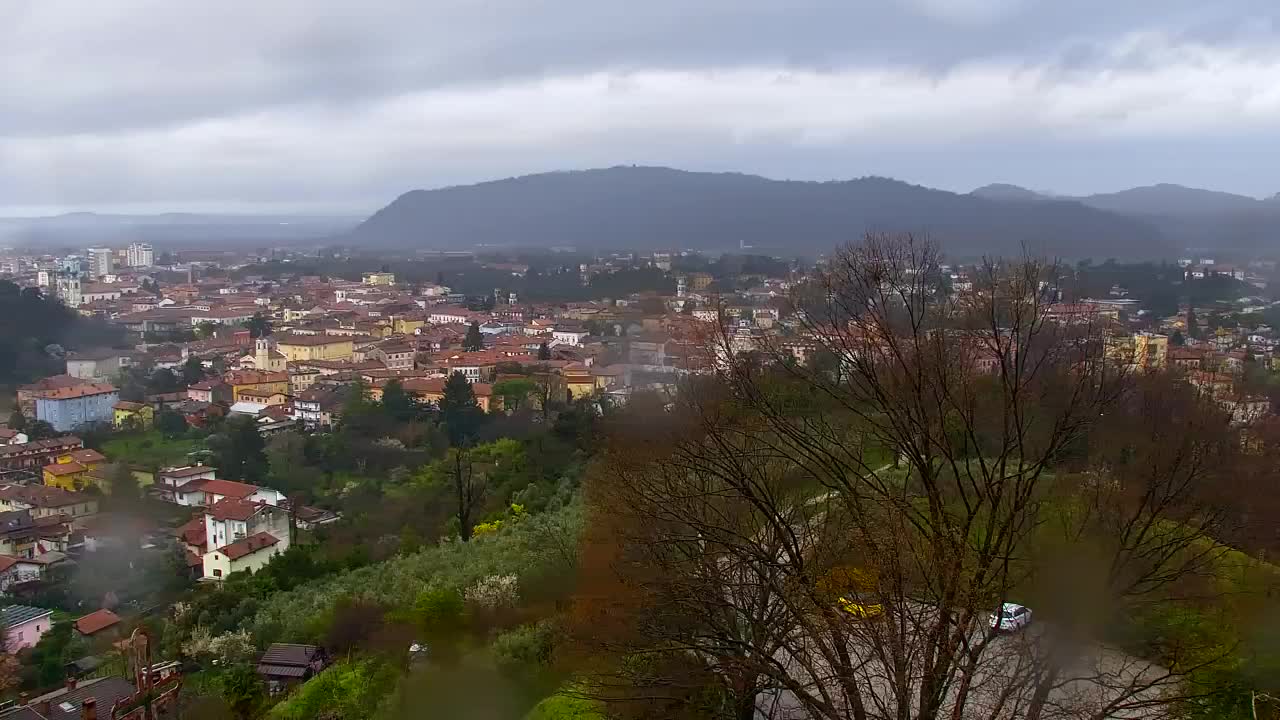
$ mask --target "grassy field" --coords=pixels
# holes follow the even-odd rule
[[[116,436],[104,443],[102,451],[112,462],[121,462],[148,467],[158,467],[186,464],[188,453],[205,448],[203,440],[182,438],[178,439],[166,439],[161,433],[154,431]]]

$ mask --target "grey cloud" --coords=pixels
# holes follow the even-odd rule
[[[1063,102],[1051,92],[1056,84],[1091,82],[1104,71],[1157,72],[1167,56],[1125,43],[1143,34],[1175,44],[1271,53],[1280,37],[1280,7],[1272,0],[895,0],[484,0],[292,0],[177,3],[167,0],[0,0],[0,96],[0,202],[16,204],[173,202],[335,202],[381,198],[411,187],[563,167],[638,162],[744,170],[800,177],[830,177],[879,172],[942,185],[982,184],[995,172],[1047,175],[1036,187],[1059,187],[1040,165],[1069,158],[1060,149],[1073,143],[1043,126],[1073,117],[1145,122],[1139,107],[1114,100],[1106,87],[1071,112],[1021,106],[1006,93],[992,100],[1006,104],[1013,119],[987,118],[1003,137],[1022,135],[1038,159],[1020,164],[1014,153],[993,152],[1003,144],[975,138],[972,147],[987,147],[1008,169],[956,165],[968,150],[931,141],[955,124],[938,106],[922,106],[942,132],[910,123],[927,152],[901,133],[858,122],[780,122],[774,127],[744,123],[734,113],[787,111],[767,101],[755,107],[743,91],[716,106],[701,107],[674,88],[650,88],[652,104],[667,103],[642,127],[646,100],[628,101],[628,74],[669,70],[714,74],[746,69],[833,75],[866,69],[871,99],[877,71],[926,76],[943,86],[971,66],[992,65],[1037,75],[1044,102]],[[537,84],[544,79],[579,79],[611,72],[619,97],[557,108],[561,115],[595,111],[600,128],[538,108]],[[506,107],[485,109],[483,96],[514,86],[531,88]],[[498,127],[491,146],[469,141],[486,122]],[[414,133],[415,122],[440,137],[426,145]],[[821,115],[823,103],[809,95],[804,110]],[[450,126],[451,102],[465,105]],[[700,115],[721,112],[714,127]],[[524,124],[499,116],[529,114]],[[715,80],[702,79],[704,90],[716,91]]]

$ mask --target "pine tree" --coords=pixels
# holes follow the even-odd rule
[[[1198,331],[1196,318],[1194,308],[1189,305],[1186,317],[1186,322],[1187,330],[1186,334],[1187,338],[1198,339]]]
[[[451,444],[455,446],[462,446],[468,444],[478,430],[483,418],[483,413],[478,404],[472,386],[461,373],[455,372],[447,380],[441,399],[438,403],[441,417],[446,427]]]
[[[483,349],[483,338],[478,321],[473,321],[470,326],[463,342],[463,349],[467,351],[478,351]]]
[[[538,359],[542,361],[551,360],[552,356],[549,345],[545,341],[540,344],[538,351]]]

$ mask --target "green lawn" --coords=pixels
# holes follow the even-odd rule
[[[105,442],[101,451],[113,462],[121,462],[148,467],[183,465],[187,463],[187,454],[204,448],[204,440],[183,438],[177,439],[167,439],[156,430],[142,433],[132,433],[119,435]]]

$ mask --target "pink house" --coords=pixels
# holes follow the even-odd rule
[[[0,622],[4,628],[4,643],[6,652],[14,653],[22,649],[34,646],[43,634],[49,630],[52,624],[52,610],[22,605],[10,605],[0,608]]]

